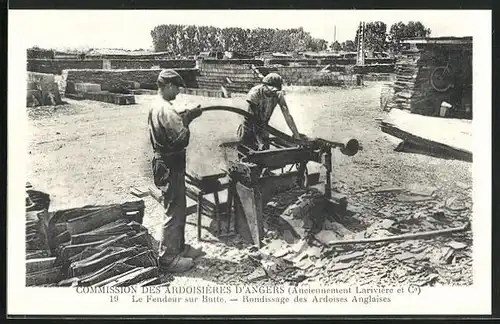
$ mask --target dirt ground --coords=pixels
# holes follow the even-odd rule
[[[447,221],[441,224],[422,222],[407,226],[403,232],[409,232],[458,226],[471,219],[472,201],[472,163],[440,159],[421,155],[395,152],[393,143],[381,132],[375,119],[385,116],[379,107],[381,83],[370,83],[366,87],[353,89],[292,87],[285,88],[287,101],[301,133],[333,140],[353,136],[361,142],[363,150],[353,157],[334,155],[333,187],[347,195],[350,208],[357,210],[357,220],[366,227],[385,218],[401,219],[418,212],[432,213],[442,211],[450,199],[461,202],[464,207],[446,214]],[[131,186],[149,186],[152,182],[150,164],[151,151],[147,135],[147,112],[156,96],[136,96],[137,105],[121,106],[90,101],[76,101],[65,98],[67,104],[62,106],[28,108],[29,134],[27,177],[36,189],[49,193],[51,197],[51,210],[94,204],[114,203],[138,199],[129,193]],[[223,155],[218,146],[223,141],[234,140],[240,117],[229,113],[208,112],[191,124],[192,139],[188,151],[188,169],[203,174],[219,172],[223,165]],[[195,246],[202,246],[207,253],[192,272],[172,278],[177,282],[239,282],[254,269],[237,258],[250,248],[233,243],[217,242],[205,229],[203,236],[212,240],[198,244],[195,237],[196,227],[188,224],[186,239]],[[381,273],[378,277],[364,265],[377,259],[382,251],[398,251],[402,245],[393,244],[382,246],[362,247],[365,258],[350,268],[317,274],[308,278],[305,282],[351,282],[361,277],[352,275],[367,272],[364,277],[384,278],[393,282],[401,282],[408,271],[398,276],[396,268],[387,260],[380,263],[393,271],[391,275]],[[431,203],[414,202],[410,204],[399,201],[395,195],[375,193],[373,187],[404,187],[416,184],[435,187],[435,197]],[[472,264],[470,255],[460,259],[456,264],[443,266],[438,272],[440,284],[470,284],[472,279]],[[200,105],[205,106],[219,104],[240,106],[243,96],[229,99],[207,98],[180,94],[175,102],[179,110]],[[146,213],[144,223],[156,237],[163,218],[162,208],[151,197],[145,197]],[[290,134],[280,112],[277,108],[271,120],[272,125]],[[418,240],[413,243],[443,247],[447,239],[436,238],[432,240]],[[455,234],[452,239],[466,243],[470,251],[471,234]],[[416,248],[411,242],[404,246],[410,250]],[[191,215],[187,221],[194,222]]]

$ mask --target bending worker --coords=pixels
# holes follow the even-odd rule
[[[193,259],[199,256],[202,252],[193,248],[185,243],[186,205],[185,184],[186,156],[186,148],[189,143],[190,135],[189,124],[203,113],[199,107],[179,113],[175,110],[172,102],[179,92],[179,87],[185,87],[184,79],[174,70],[162,70],[157,81],[159,99],[149,112],[148,121],[150,139],[154,153],[152,165],[155,186],[162,191],[164,204],[168,221],[163,225],[162,238],[160,247],[159,262],[160,270],[167,272],[185,272],[194,266]]]
[[[262,83],[253,87],[249,92],[246,99],[248,112],[255,116],[259,123],[267,125],[277,105],[279,105],[283,114],[285,121],[292,132],[295,139],[302,139],[299,133],[293,118],[290,113],[282,91],[282,80],[281,76],[275,73],[270,73],[263,78]],[[239,135],[241,143],[253,150],[264,150],[269,149],[269,134],[258,126],[246,119],[239,129]]]

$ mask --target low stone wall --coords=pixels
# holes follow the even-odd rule
[[[356,63],[356,58],[348,59],[344,59],[331,58],[327,59],[320,59],[318,60],[318,64],[323,65],[331,64],[336,65],[355,65]],[[381,58],[366,58],[365,61],[365,65],[386,64],[390,64],[394,65],[395,63],[395,59]]]
[[[300,67],[277,67],[275,72],[281,75],[284,81],[284,84],[289,85],[303,85],[307,83],[307,81],[315,77],[322,68],[321,66],[302,66]]]
[[[89,83],[100,84],[103,91],[115,91],[121,88],[131,89],[135,88],[135,84],[139,82],[140,88],[147,89],[157,89],[156,81],[161,69],[144,69],[122,70],[99,70],[63,70],[63,80],[61,83],[63,93],[75,93],[74,83]],[[185,80],[187,87],[197,87],[196,82],[197,69],[175,69]]]
[[[373,73],[395,73],[395,65],[391,64],[373,64],[375,65],[354,66],[352,68],[354,73],[364,74]]]
[[[61,75],[63,70],[68,69],[103,69],[103,60],[61,60],[39,59],[27,59],[27,71],[31,72],[35,72],[52,74]]]
[[[363,76],[363,80],[367,81],[378,82],[380,81],[393,82],[396,80],[396,74],[394,73],[369,73]]]
[[[357,80],[357,76],[353,74],[342,71],[338,71],[320,72],[325,66],[298,66],[296,67],[267,67],[259,68],[259,71],[264,75],[273,72],[280,74],[282,77],[285,85],[310,86],[352,86],[356,84]]]
[[[193,68],[196,66],[196,62],[193,60],[157,60],[153,59],[147,60],[143,59],[139,60],[123,59],[112,59],[114,60],[109,60],[111,69],[150,69],[153,67],[159,67],[163,69],[170,68]]]
[[[265,66],[269,65],[294,66],[300,65],[301,66],[316,65],[318,64],[318,60],[314,59],[266,59],[265,62]]]
[[[204,60],[202,61],[202,65],[238,65],[236,66],[245,65],[250,65],[261,66],[265,65],[263,60],[251,59],[225,59],[223,60]]]

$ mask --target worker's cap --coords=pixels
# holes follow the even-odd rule
[[[271,88],[274,88],[275,91],[281,91],[282,87],[282,77],[279,75],[275,73],[270,73],[264,77],[262,81],[262,83],[266,85]]]
[[[158,77],[158,82],[164,84],[171,83],[177,86],[181,87],[185,87],[185,83],[182,77],[175,71],[171,69],[165,69],[160,72],[160,73]]]

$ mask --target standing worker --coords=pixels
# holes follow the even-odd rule
[[[155,186],[162,191],[166,216],[170,218],[163,224],[162,237],[160,246],[159,265],[161,270],[167,272],[185,272],[194,266],[193,259],[202,254],[202,252],[185,243],[186,203],[185,173],[186,167],[186,148],[189,143],[190,135],[189,124],[203,113],[200,106],[180,113],[175,110],[172,102],[179,92],[179,87],[186,87],[183,78],[173,70],[167,69],[160,72],[157,82],[159,99],[157,103],[151,109],[148,116],[149,134],[154,154],[152,165]]]
[[[277,105],[279,105],[288,126],[292,132],[294,138],[299,139],[301,138],[293,118],[290,113],[282,91],[282,80],[281,76],[275,73],[270,73],[262,79],[262,83],[253,87],[249,92],[246,99],[247,105],[247,111],[254,116],[259,123],[267,125]],[[258,126],[246,119],[239,129],[239,136],[242,144],[253,150],[262,150],[269,149],[269,134]]]

